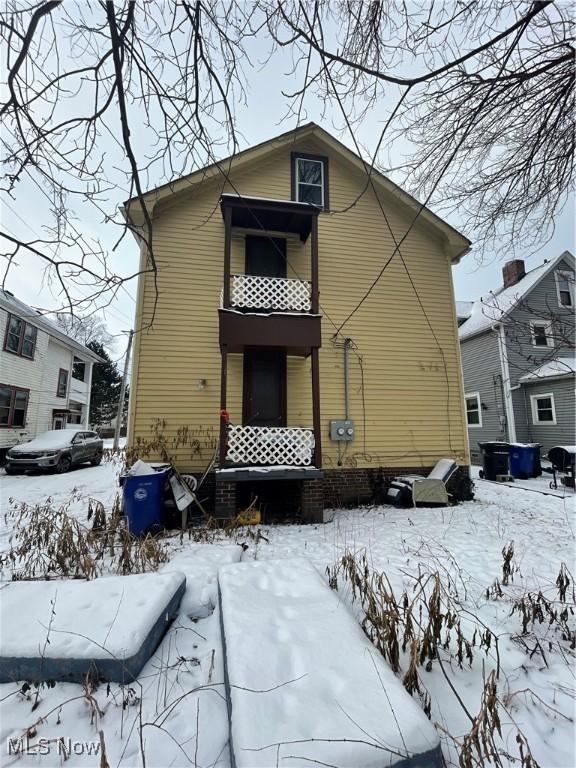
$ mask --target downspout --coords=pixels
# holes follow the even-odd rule
[[[508,429],[508,441],[512,443],[516,442],[516,434],[514,414],[510,381],[510,375],[504,326],[500,324],[497,331],[498,335],[499,348],[502,377],[502,386],[504,401],[504,405]]]
[[[351,338],[346,338],[344,342],[344,397],[345,419],[349,421],[349,350],[349,346],[351,342]]]

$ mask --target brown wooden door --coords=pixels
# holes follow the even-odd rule
[[[284,350],[247,350],[244,355],[243,417],[243,424],[251,426],[267,426],[282,427],[286,426],[286,356]]]
[[[245,266],[245,272],[249,275],[284,278],[286,277],[286,240],[282,238],[275,238],[267,237],[246,235]]]

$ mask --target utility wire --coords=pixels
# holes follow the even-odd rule
[[[394,250],[377,275],[363,296],[338,327],[337,334],[341,331],[370,295],[401,246],[408,236],[422,213],[427,206],[446,172],[466,140],[474,124],[477,117],[484,108],[509,60],[516,46],[533,17],[529,16],[524,21],[519,28],[514,39],[502,61],[497,74],[483,98],[472,114],[469,124],[465,130],[448,158],[425,200],[420,205],[414,217],[400,240],[396,242]],[[334,87],[333,81],[323,55],[321,54],[325,69]]]
[[[404,235],[398,241],[372,180],[373,165],[369,168],[363,157],[358,143],[327,63],[323,48],[319,44],[313,26],[304,10],[311,35],[321,58],[324,71],[333,91],[359,156],[363,164],[366,175],[394,243],[393,251],[361,299],[336,330],[336,339],[344,327],[368,298],[397,253],[398,253],[419,305],[442,358],[447,389],[447,398],[446,409],[448,424],[448,433],[450,449],[452,450],[450,407],[450,383],[444,351],[428,315],[400,248],[433,195],[440,181],[465,141],[479,113],[483,109],[510,57],[531,19],[527,18],[520,27],[502,62],[497,76],[473,114],[468,127],[460,138],[432,187],[426,199],[420,206]],[[379,145],[387,128],[391,124],[389,119],[381,135]],[[398,108],[398,104],[392,114],[393,116]],[[400,101],[406,96],[405,92]]]

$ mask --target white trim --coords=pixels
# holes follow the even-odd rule
[[[557,425],[554,395],[553,393],[542,393],[538,394],[532,395],[530,397],[531,402],[532,422],[535,425],[552,426]],[[538,409],[537,400],[544,398],[549,398],[551,403],[551,407],[553,419],[552,421],[541,421],[538,417]]]
[[[575,300],[575,292],[574,288],[575,278],[575,273],[572,271],[564,269],[555,270],[555,279],[558,303],[559,307],[567,309],[574,308]],[[559,282],[560,277],[568,280],[569,284],[569,291],[571,300],[571,304],[564,304],[561,302]]]
[[[303,157],[301,156],[296,156],[295,182],[296,190],[295,188],[297,202],[302,202],[299,198],[299,187],[301,183],[308,186],[319,187],[321,192],[321,202],[320,207],[325,208],[324,191],[324,161],[320,159]],[[321,180],[319,184],[318,183],[299,181],[299,161],[318,163],[321,167]]]
[[[482,421],[482,405],[479,392],[464,393],[466,421],[468,428],[480,428],[483,426]],[[479,423],[475,424],[469,422],[468,417],[468,413],[467,400],[475,397],[477,404],[477,408],[479,419]]]
[[[533,346],[538,348],[545,347],[554,347],[554,342],[552,328],[552,323],[548,321],[530,321],[531,342]],[[536,344],[536,337],[534,331],[536,327],[545,329],[545,345]]]
[[[83,425],[86,430],[90,428],[89,418],[91,401],[91,393],[93,370],[94,363],[85,364],[89,367],[85,376],[87,388],[87,398],[85,406],[85,416]]]
[[[509,442],[516,443],[516,433],[514,413],[511,389],[509,367],[506,342],[505,330],[503,325],[499,325],[497,330],[498,336],[500,358],[502,378],[503,395],[508,431],[508,438]]]

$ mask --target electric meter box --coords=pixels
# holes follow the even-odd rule
[[[332,420],[330,423],[330,439],[334,441],[352,441],[355,437],[355,428],[354,421],[350,420]]]

